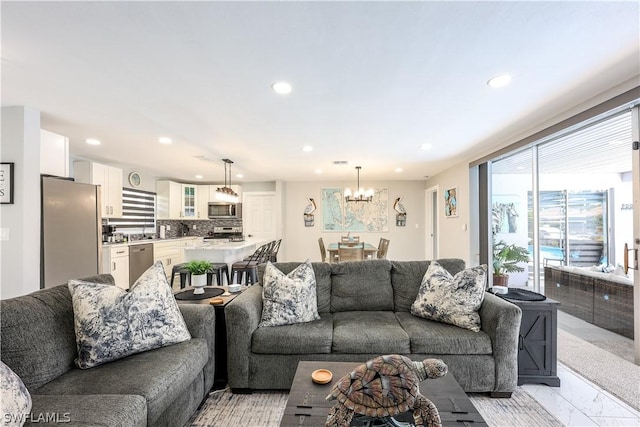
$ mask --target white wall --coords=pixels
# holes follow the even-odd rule
[[[287,182],[282,184],[283,204],[283,239],[278,261],[303,261],[307,259],[314,261],[321,261],[318,243],[319,236],[323,238],[325,246],[332,242],[337,242],[345,232],[322,232],[321,189],[331,187],[345,187],[345,182]],[[361,239],[377,246],[381,236],[390,240],[387,258],[393,260],[424,260],[425,233],[424,218],[424,181],[402,181],[372,182],[366,181],[366,187],[384,187],[388,188],[389,205],[388,209],[389,231],[380,233],[366,232],[357,232]],[[395,221],[395,211],[391,208],[396,197],[402,197],[402,203],[407,211],[407,226],[397,227]],[[315,212],[315,225],[311,227],[304,227],[303,212],[308,203],[307,197],[315,198],[318,208]]]
[[[1,162],[14,162],[14,204],[0,204],[0,227],[4,235],[8,234],[8,239],[0,240],[0,298],[4,299],[19,296],[39,289],[40,285],[40,133],[40,113],[36,110],[24,107],[3,107],[1,113],[2,129],[1,133],[2,137],[0,156]]]
[[[471,253],[470,240],[471,233],[478,233],[478,229],[473,228],[470,219],[470,200],[469,167],[466,162],[453,167],[427,180],[423,185],[423,190],[431,187],[438,186],[438,203],[439,221],[438,258],[459,258],[464,260],[467,266],[478,265],[478,258]],[[458,217],[444,217],[444,191],[457,186],[458,210]]]
[[[64,136],[43,129],[41,130],[40,161],[40,173],[45,174],[63,177],[70,177],[68,138]]]

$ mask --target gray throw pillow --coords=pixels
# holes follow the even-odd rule
[[[158,261],[140,276],[128,292],[116,286],[72,280],[68,284],[72,299],[78,356],[75,362],[79,368],[86,369],[133,354],[189,340],[191,337],[166,278],[162,263]]]
[[[4,363],[0,361],[0,396],[1,418],[0,425],[5,426],[22,426],[25,422],[30,413],[32,406],[32,402],[30,394],[21,379]]]
[[[481,323],[478,311],[482,304],[484,297],[486,274],[486,264],[464,270],[453,276],[436,261],[432,261],[423,277],[416,299],[411,307],[411,314],[424,318],[450,324],[477,332],[481,329]]]
[[[320,319],[317,309],[316,284],[315,274],[310,261],[308,260],[286,275],[268,261],[263,278],[263,309],[259,327],[284,325],[308,322]]]

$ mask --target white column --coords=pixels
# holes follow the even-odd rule
[[[14,204],[0,204],[0,298],[5,299],[30,293],[40,288],[40,111],[27,107],[3,107],[1,113],[2,127],[1,131],[0,156],[1,162],[14,162]]]

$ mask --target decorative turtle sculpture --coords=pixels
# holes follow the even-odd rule
[[[415,426],[441,427],[441,420],[436,406],[419,392],[419,382],[429,378],[435,378],[447,375],[448,366],[441,359],[426,359],[421,362],[415,362],[404,356],[398,355],[383,355],[370,360],[354,369],[351,373],[344,376],[333,386],[326,400],[338,399],[338,401],[331,409],[326,422],[325,427],[338,427],[349,426],[355,414],[371,418],[384,418],[388,425],[398,425],[392,417],[412,409]]]

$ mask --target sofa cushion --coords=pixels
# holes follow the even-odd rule
[[[75,280],[69,280],[69,289],[72,295],[76,339],[78,354],[76,365],[83,369],[89,368],[136,353],[181,342],[191,338],[166,278],[162,262],[158,261],[140,276],[128,292],[118,287]]]
[[[286,275],[268,261],[266,265],[262,283],[263,289],[262,295],[263,305],[261,319],[258,327],[269,327],[294,324],[308,322],[320,319],[317,309],[316,286],[315,276],[311,263],[307,260]]]
[[[409,312],[413,303],[416,298],[423,278],[431,261],[391,261],[391,279],[394,295],[394,311],[399,312]],[[450,273],[454,275],[465,269],[465,264],[463,260],[459,259],[438,259],[438,263]]]
[[[22,426],[31,410],[32,404],[31,396],[20,378],[4,363],[0,362],[0,422],[4,426]]]
[[[332,313],[320,313],[320,320],[304,323],[265,328],[258,328],[253,332],[251,346],[253,353],[264,354],[316,354],[321,353],[325,354],[331,352],[333,329]]]
[[[51,415],[55,414],[58,423],[44,423],[45,426],[60,425],[103,427],[147,427],[147,410],[145,398],[139,395],[125,394],[94,394],[90,395],[33,395],[33,408],[31,413],[34,421],[50,419]],[[42,421],[29,424],[35,426],[44,425]]]
[[[317,309],[319,313],[326,313],[330,312],[331,286],[331,265],[327,263],[314,262],[311,263],[316,280]],[[278,263],[273,263],[273,265],[286,275],[299,266],[301,262],[280,262]],[[260,264],[258,267],[258,280],[262,285],[266,264]]]
[[[377,353],[381,354],[390,353],[406,354],[410,352],[410,346],[409,337],[396,318],[394,313],[390,311],[353,311],[333,313],[333,338],[332,353]]]
[[[331,295],[331,312],[344,312],[357,310],[362,311],[393,311],[393,289],[391,285],[391,263],[387,260],[372,260],[331,264],[331,278],[332,282]]]
[[[492,354],[492,346],[490,336],[482,331],[478,333],[452,325],[424,319],[405,312],[397,312],[396,316],[399,322],[409,337],[411,353],[418,354],[448,355],[455,354],[459,355],[476,354]]]
[[[34,394],[63,395],[121,394],[132,394],[144,396],[147,404],[147,425],[154,425],[163,412],[201,373],[209,357],[206,339],[194,338],[187,341],[170,346],[144,352],[133,355],[86,370],[74,369],[36,390]]]
[[[480,317],[478,311],[481,307],[484,296],[486,273],[486,264],[462,271],[453,276],[436,261],[432,261],[425,274],[416,299],[411,308],[411,313],[424,318],[451,324],[477,332],[480,330]]]

